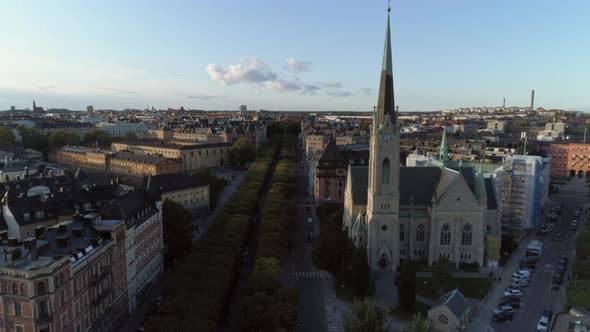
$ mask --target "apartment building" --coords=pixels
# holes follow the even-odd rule
[[[229,150],[232,144],[230,143],[218,143],[196,144],[188,142],[183,143],[179,142],[147,141],[135,141],[131,142],[119,142],[111,144],[111,149],[115,151],[126,151],[141,155],[146,155],[159,156],[167,158],[180,160],[182,164],[182,171],[192,171],[202,167],[208,168],[224,166],[227,162],[229,158]]]
[[[497,191],[501,196],[502,214],[501,218],[502,228],[518,230],[535,227],[539,223],[542,211],[541,210],[547,201],[548,197],[551,169],[551,161],[549,157],[516,155],[512,156],[507,156],[504,160],[503,166],[496,171],[495,183]]]
[[[82,218],[78,221],[63,222],[51,228],[45,233],[43,229],[38,230],[35,237],[28,238],[21,244],[14,238],[2,239],[2,249],[7,255],[0,255],[0,283],[2,287],[0,312],[2,329],[8,331],[37,331],[41,332],[60,331],[114,331],[126,316],[128,303],[125,256],[125,230],[124,223],[117,221],[103,221],[99,218],[91,219]]]
[[[590,176],[590,143],[579,143],[559,144],[553,143],[548,145],[544,146],[543,150],[551,155],[551,175],[555,177],[578,176]]]
[[[149,176],[144,179],[144,184],[143,188],[152,201],[164,201],[168,199],[177,203],[189,210],[200,210],[205,212],[209,212],[210,202],[210,184],[202,181],[193,176],[182,174],[166,174],[168,175]]]
[[[115,154],[115,152],[106,150],[93,149],[77,146],[65,146],[55,152],[57,162],[61,164],[72,165],[95,168],[102,170],[106,170],[108,167],[108,159]]]

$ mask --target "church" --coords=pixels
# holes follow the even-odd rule
[[[447,162],[446,133],[444,135],[437,167],[400,167],[400,130],[395,109],[389,15],[389,8],[377,106],[374,110],[370,141],[370,155],[368,165],[349,165],[344,198],[344,210],[343,225],[352,241],[359,247],[366,246],[369,265],[372,271],[391,270],[395,271],[402,260],[425,261],[430,265],[442,256],[446,256],[455,264],[466,263],[484,265],[484,238],[490,227],[485,225],[497,221],[497,211],[487,211],[492,199],[488,199],[491,182],[485,181],[482,170],[476,173],[473,167],[450,167]]]

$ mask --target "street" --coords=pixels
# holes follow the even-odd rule
[[[324,300],[323,278],[329,277],[321,272],[314,265],[310,258],[312,250],[312,246],[307,242],[307,222],[306,207],[308,175],[307,169],[301,169],[299,162],[297,167],[296,190],[296,198],[297,210],[296,214],[297,222],[295,238],[295,246],[292,259],[294,268],[292,276],[298,293],[298,309],[297,318],[298,326],[297,331],[302,332],[313,331],[323,332],[327,331],[325,315]],[[319,222],[317,218],[314,214],[314,209],[311,205],[310,210],[312,214],[315,234],[319,234]],[[302,153],[300,149],[299,156],[299,161],[301,160]]]
[[[537,228],[530,233],[522,242],[501,274],[501,283],[496,285],[480,311],[474,318],[468,331],[486,331],[485,326],[489,324],[495,331],[536,331],[536,327],[544,307],[550,307],[553,313],[564,311],[566,303],[565,287],[572,274],[572,266],[575,260],[574,255],[574,231],[568,229],[570,223],[574,218],[573,214],[576,207],[581,206],[587,202],[587,190],[585,186],[585,179],[575,178],[562,188],[558,194],[550,196],[550,200],[556,205],[563,203],[564,207],[561,214],[555,224],[555,228],[552,233],[542,236],[535,235]],[[511,283],[512,273],[519,270],[519,263],[525,255],[526,247],[533,240],[543,241],[543,250],[530,281],[530,285],[523,289],[523,296],[521,300],[522,307],[517,310],[511,322],[491,322],[492,312],[499,303],[504,291]],[[552,290],[552,276],[560,257],[564,254],[568,256],[568,264],[562,286],[559,290]],[[580,218],[580,224],[578,231],[585,229],[584,223],[586,219],[584,211]],[[553,240],[554,235],[558,232],[563,234],[563,242],[557,242]],[[544,215],[541,223],[545,222]]]

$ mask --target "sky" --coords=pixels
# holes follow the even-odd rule
[[[387,0],[302,0],[292,1],[260,0],[240,1],[196,0],[54,1],[0,0],[0,109],[32,107],[33,98],[42,107],[81,110],[92,104],[96,109],[155,108],[236,109],[244,103],[248,108],[293,111],[370,111],[377,100],[386,22]],[[445,0],[391,0],[391,29],[396,103],[402,111],[428,111],[471,106],[501,106],[504,96],[507,106],[529,106],[531,89],[535,89],[535,106],[590,112],[590,1],[586,0]]]

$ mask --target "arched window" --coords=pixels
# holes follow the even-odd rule
[[[18,285],[14,282],[12,285],[12,293],[14,294],[18,294]]]
[[[388,159],[389,158],[385,158],[382,163],[382,184],[389,184],[390,178],[390,163]]]
[[[465,224],[462,231],[462,245],[471,245],[472,243],[472,228],[471,224]]]
[[[450,245],[451,239],[451,233],[450,226],[447,222],[447,224],[444,224],[441,229],[440,242],[441,245]]]
[[[417,226],[416,235],[416,241],[424,241],[425,235],[425,228],[423,224],[421,224]]]
[[[400,225],[399,236],[399,241],[401,242],[405,241],[405,227],[404,225]]]
[[[24,284],[22,284],[20,285],[21,295],[26,296],[26,289]]]
[[[444,325],[448,324],[448,317],[442,314],[440,315],[439,315],[438,319],[440,323]]]
[[[45,293],[46,292],[46,288],[44,282],[39,282],[37,285],[37,295],[41,295]]]

